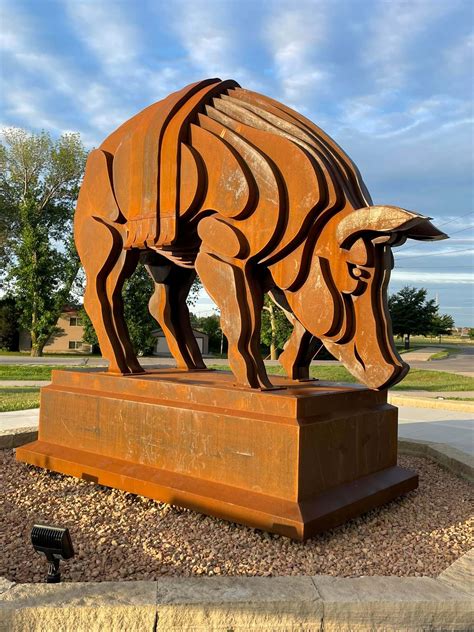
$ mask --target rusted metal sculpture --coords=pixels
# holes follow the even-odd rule
[[[397,466],[397,410],[388,404],[385,391],[307,381],[317,338],[367,387],[381,390],[401,379],[407,370],[394,348],[386,302],[386,290],[392,265],[391,248],[409,238],[427,240],[445,238],[424,216],[397,207],[374,206],[356,166],[333,140],[307,119],[274,100],[240,88],[236,82],[213,79],[193,84],[142,111],[111,134],[89,157],[75,217],[75,242],[87,275],[85,306],[97,332],[102,352],[109,361],[109,372],[54,372],[52,385],[42,389],[39,440],[16,451],[20,460],[301,539],[374,507],[416,487],[418,476]],[[164,331],[178,369],[144,372],[133,352],[123,315],[121,288],[142,257],[156,285],[149,307]],[[221,323],[228,340],[231,374],[202,371],[205,367],[191,329],[186,300],[196,272],[221,311]],[[280,359],[289,377],[269,381],[259,350],[261,309],[265,292],[284,309],[295,327]]]
[[[121,289],[124,281],[133,271],[141,255],[146,262],[156,288],[149,308],[162,327],[179,368],[188,369],[205,368],[190,326],[186,298],[197,270],[205,288],[220,308],[222,326],[229,343],[229,363],[238,383],[255,388],[271,388],[260,354],[260,319],[265,291],[295,319],[294,331],[280,359],[290,378],[307,378],[315,336],[362,382],[373,388],[385,388],[400,380],[408,370],[394,349],[385,297],[392,261],[390,248],[411,237],[415,239],[439,239],[445,237],[423,216],[394,206],[374,206],[357,168],[339,146],[317,126],[283,105],[261,95],[240,88],[235,82],[214,79],[193,84],[142,111],[115,131],[90,155],[75,218],[76,244],[87,275],[85,306],[96,329],[103,355],[110,360],[109,371],[122,374],[142,372],[132,349],[123,315]]]

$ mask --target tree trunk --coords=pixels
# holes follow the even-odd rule
[[[32,357],[42,357],[43,353],[44,345],[35,344],[34,346],[33,344],[31,350],[30,355]]]
[[[36,332],[32,331],[30,332],[31,340],[31,347],[30,356],[33,357],[41,357],[43,354],[44,344],[39,343],[38,340]]]
[[[277,354],[276,339],[276,324],[274,312],[274,308],[273,304],[269,304],[270,321],[271,333],[270,356],[270,360],[277,360],[278,358]]]
[[[408,333],[405,337],[405,349],[409,349],[410,347],[410,336]]]

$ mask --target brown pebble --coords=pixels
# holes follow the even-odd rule
[[[36,554],[30,544],[31,527],[36,522],[69,527],[76,552],[75,558],[61,565],[64,581],[152,580],[162,576],[243,576],[310,575],[319,574],[350,577],[363,575],[436,576],[473,546],[472,491],[470,484],[425,458],[400,456],[400,465],[417,470],[420,477],[420,488],[395,501],[303,543],[206,516],[159,502],[43,470],[15,461],[13,451],[0,451],[3,477],[4,505],[0,517],[0,574],[15,582],[43,582],[47,569],[45,556]]]

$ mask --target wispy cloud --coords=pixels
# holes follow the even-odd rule
[[[114,77],[121,77],[125,74],[133,74],[136,69],[136,62],[142,50],[140,34],[133,24],[133,13],[124,11],[126,3],[103,0],[99,2],[92,2],[85,0],[65,0],[64,5],[76,32],[77,37],[93,54],[98,64],[109,74]]]
[[[192,81],[211,76],[236,79],[243,85],[278,99],[301,111],[329,132],[354,159],[377,203],[395,204],[433,216],[437,225],[458,218],[445,227],[448,233],[456,233],[450,241],[436,245],[411,243],[396,253],[397,261],[393,284],[408,283],[438,289],[441,305],[459,305],[458,296],[466,296],[466,266],[471,261],[472,233],[463,230],[472,222],[467,213],[472,203],[472,105],[473,37],[469,32],[472,21],[471,3],[466,0],[337,0],[174,0],[167,2],[116,0],[1,0],[2,17],[0,90],[2,99],[1,124],[37,130],[44,127],[54,135],[77,129],[88,146],[97,145],[114,128],[144,107]],[[447,250],[463,250],[451,255]]]
[[[438,271],[434,271],[430,272],[425,270],[399,270],[395,269],[392,273],[392,281],[401,281],[407,284],[420,284],[424,286],[428,284],[432,284],[453,285],[451,284],[471,285],[473,284],[472,273],[467,272],[465,273],[457,271],[450,272]]]
[[[279,83],[279,95],[281,99],[297,108],[308,110],[311,98],[316,91],[326,90],[330,83],[329,64],[322,62],[319,56],[325,44],[330,37],[327,2],[321,1],[303,1],[296,4],[292,2],[277,3],[272,14],[264,24],[263,30],[264,38],[273,58],[274,71]]]
[[[192,0],[175,0],[170,16],[171,27],[178,39],[180,45],[185,52],[185,58],[190,67],[199,73],[198,77],[193,78],[219,77],[223,79],[235,79],[249,87],[255,87],[255,81],[251,69],[242,64],[243,42],[247,38],[240,28],[238,22],[239,12],[239,7],[230,3],[213,0],[206,0],[199,2]]]
[[[470,71],[472,80],[472,72],[474,69],[474,33],[471,32],[458,40],[453,46],[445,51],[443,55],[446,65],[446,69],[447,71],[456,75],[465,73]]]
[[[457,4],[454,0],[450,2],[425,0],[391,0],[387,2],[377,2],[374,6],[374,16],[368,26],[367,44],[362,54],[363,60],[367,66],[372,72],[379,87],[395,91],[404,85],[408,74],[416,65],[416,42],[419,35],[428,29],[443,16],[453,10]]]

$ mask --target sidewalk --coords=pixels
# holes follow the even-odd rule
[[[0,412],[0,432],[4,432],[10,430],[16,430],[22,428],[37,428],[39,417],[39,408],[35,409],[30,409],[17,411],[5,412]]]
[[[399,406],[399,426],[398,430],[399,438],[413,439],[446,444],[474,457],[474,414],[437,409]]]

